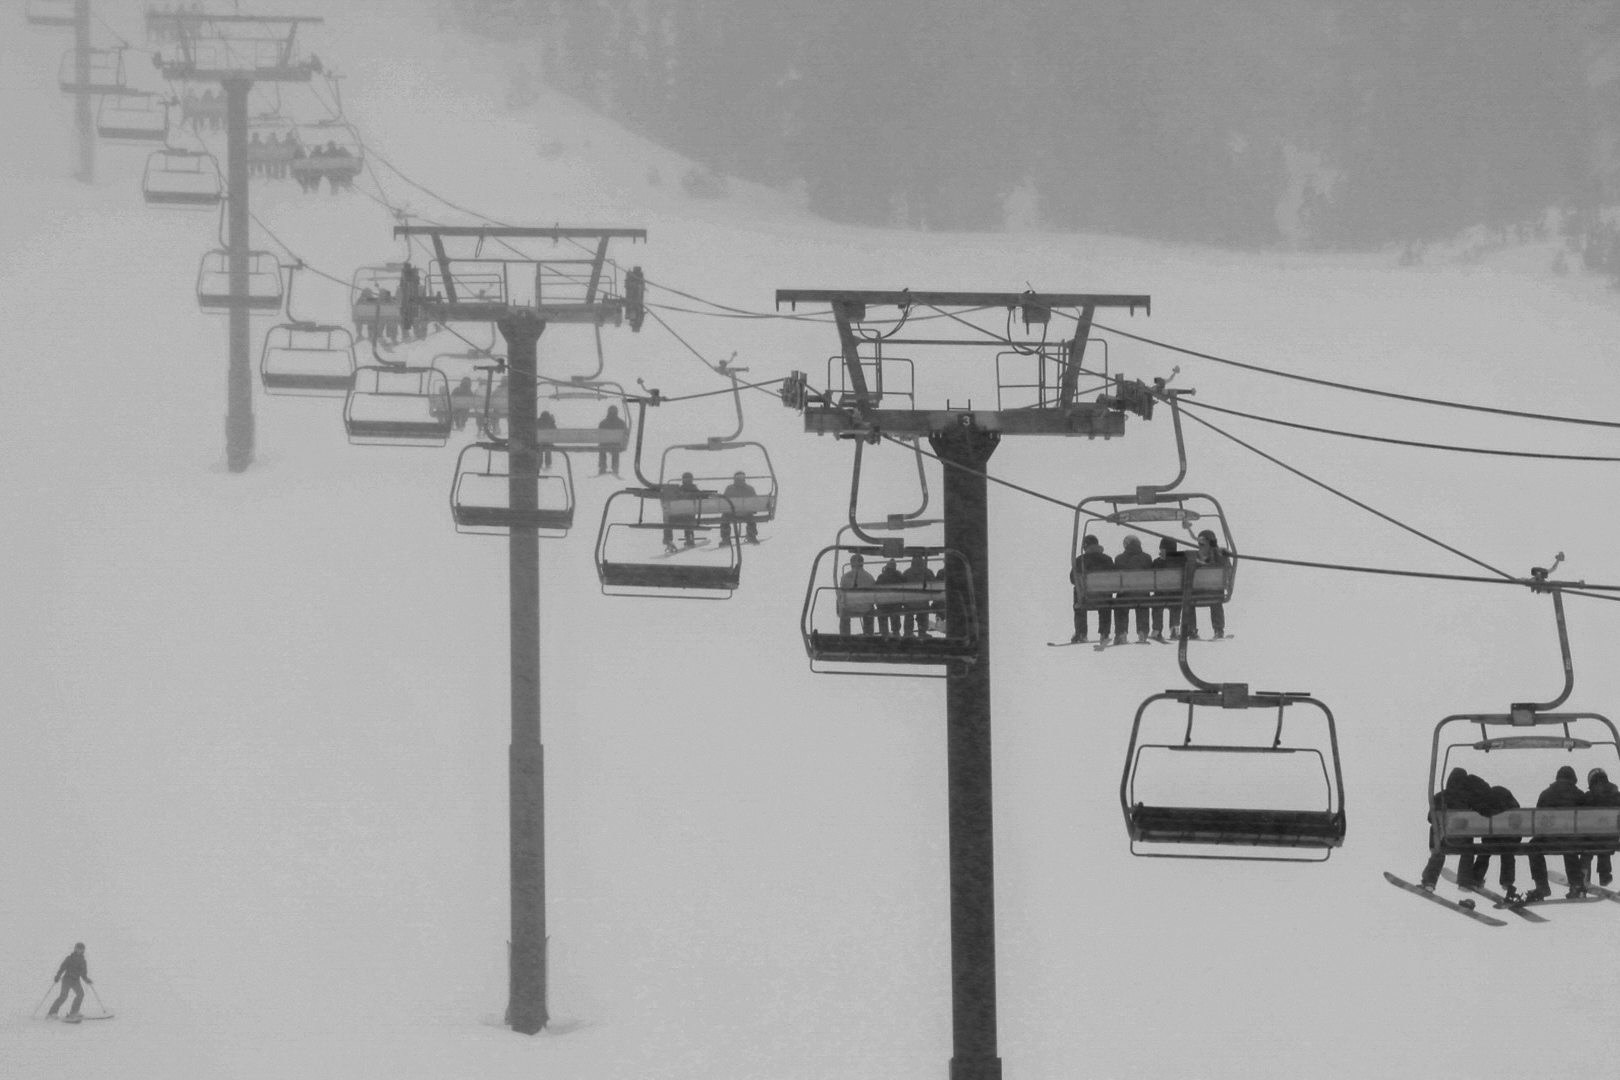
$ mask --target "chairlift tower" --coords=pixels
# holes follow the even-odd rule
[[[852,439],[926,439],[943,464],[943,545],[962,557],[946,562],[946,595],[973,595],[978,626],[972,656],[945,659],[953,1027],[952,1080],[1000,1080],[1001,1064],[997,1047],[991,745],[991,638],[986,465],[1003,437],[1030,435],[1096,438],[1123,436],[1125,410],[1149,416],[1152,402],[1126,393],[1089,403],[1076,400],[1089,333],[1096,308],[1151,309],[1147,295],[810,290],[777,290],[776,304],[830,304],[841,342],[842,390],[809,395],[802,375],[795,375],[784,391],[784,402],[803,411],[806,431]],[[906,313],[915,307],[974,309],[997,308],[1020,312],[1026,326],[1048,324],[1054,309],[1074,310],[1078,323],[1073,337],[1044,346],[1035,355],[1040,366],[1039,395],[1033,407],[1003,408],[999,376],[997,408],[951,407],[930,410],[883,408],[883,360],[871,349],[878,336],[860,329],[869,308],[888,306]],[[900,337],[898,327],[881,345],[1008,348],[1004,340]]]
[[[606,256],[611,239],[646,240],[645,229],[396,226],[395,237],[427,237],[434,258],[426,273],[408,263],[402,269],[399,288],[400,318],[404,332],[423,321],[493,323],[507,343],[507,387],[509,547],[511,735],[509,755],[509,789],[511,918],[508,1026],[524,1034],[536,1034],[548,1024],[545,890],[543,749],[540,736],[540,622],[537,418],[537,341],[549,323],[641,326],[640,269],[630,271],[621,296]],[[595,241],[588,257],[541,259],[523,254],[522,241]]]
[[[320,17],[223,15],[179,11],[147,13],[147,28],[167,43],[153,61],[166,79],[173,81],[219,83],[225,98],[227,146],[226,165],[227,234],[230,280],[226,437],[227,464],[231,472],[244,472],[253,461],[255,432],[253,412],[249,322],[252,300],[249,284],[249,198],[247,101],[250,90],[256,82],[290,83],[307,82],[322,68],[317,58],[298,59],[297,32],[300,26],[324,22]]]

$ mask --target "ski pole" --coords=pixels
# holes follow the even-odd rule
[[[31,1014],[31,1016],[37,1014],[40,1007],[44,1005],[45,1001],[56,987],[56,983],[54,979],[52,983],[48,988]]]
[[[104,1014],[111,1015],[99,997],[99,993],[96,989],[93,983],[89,984],[98,1006]]]

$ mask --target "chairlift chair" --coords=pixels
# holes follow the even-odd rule
[[[552,412],[556,427],[536,429],[536,444],[541,447],[567,451],[622,452],[628,448],[631,434],[628,396],[618,383],[605,381],[582,381],[567,383],[541,383],[537,397],[537,412]],[[625,426],[604,428],[597,425],[605,418],[607,407],[614,407]],[[506,403],[502,400],[496,408],[503,417]]]
[[[352,124],[339,120],[330,120],[317,123],[298,125],[294,132],[298,146],[303,148],[304,156],[290,158],[289,170],[295,178],[329,179],[339,186],[352,182],[362,170],[364,163],[364,148],[357,131]]]
[[[85,82],[80,82],[77,66],[77,50],[68,50],[59,62],[58,81],[62,93],[73,94],[122,95],[127,91],[124,69],[122,49],[90,48],[88,52],[89,67]]]
[[[573,523],[575,503],[571,462],[567,453],[560,453],[561,468],[542,468],[534,474],[538,489],[538,505],[531,509],[515,509],[511,506],[509,484],[512,476],[509,444],[480,441],[466,445],[459,454],[450,496],[451,514],[459,532],[503,534],[514,528],[536,529],[541,536],[561,538],[566,535]]]
[[[224,185],[215,159],[205,151],[194,151],[167,146],[149,156],[144,170],[142,188],[145,202],[151,206],[206,209],[218,206],[223,199]]]
[[[37,27],[72,27],[75,22],[75,0],[27,0],[25,8],[25,19],[28,24]]]
[[[727,435],[711,437],[703,442],[672,445],[664,450],[660,460],[659,486],[676,483],[684,473],[690,472],[699,488],[718,488],[728,501],[723,506],[716,501],[714,511],[723,512],[722,526],[747,527],[751,533],[756,524],[774,520],[777,502],[777,479],[767,448],[758,441],[742,439],[744,421],[737,370],[721,367],[731,377],[737,427]],[[746,489],[736,485],[739,476]]]
[[[206,252],[201,261],[197,281],[198,306],[205,312],[229,312],[238,302],[250,311],[276,312],[281,310],[285,294],[282,270],[277,256],[267,251],[247,251],[246,294],[239,300],[232,295],[230,253],[222,248]]]
[[[1133,855],[1145,856],[1282,861],[1325,861],[1345,837],[1344,791],[1334,718],[1326,705],[1305,693],[1249,692],[1245,684],[1225,684],[1206,690],[1170,690],[1148,697],[1135,713],[1120,790],[1120,800]],[[1321,720],[1315,739],[1298,739],[1302,716],[1289,712],[1308,705]],[[1185,720],[1165,725],[1156,704],[1169,701],[1185,707]],[[1275,711],[1274,727],[1266,716]]]
[[[1149,597],[1159,596],[1158,606],[1164,606],[1165,597],[1175,596],[1177,607],[1211,607],[1231,601],[1238,559],[1229,524],[1220,503],[1212,495],[1175,490],[1186,475],[1187,463],[1177,400],[1182,391],[1166,391],[1161,381],[1155,395],[1170,402],[1180,468],[1176,477],[1166,485],[1140,485],[1133,494],[1091,496],[1076,506],[1070,554],[1074,607],[1089,610],[1110,610],[1149,607]],[[1225,563],[1194,566],[1190,596],[1183,596],[1183,567],[1105,569],[1084,567],[1080,558],[1084,538],[1101,528],[1124,535],[1173,540],[1187,544],[1185,558],[1191,560],[1198,550],[1198,534],[1211,523],[1218,524],[1217,545]],[[1158,545],[1144,545],[1145,551]]]
[[[180,103],[182,122],[191,124],[195,127],[206,126],[217,126],[226,120],[226,100],[224,95],[210,96],[199,95],[189,89],[180,97]]]
[[[953,661],[973,662],[978,650],[978,617],[970,569],[963,554],[945,547],[905,543],[899,536],[871,544],[846,536],[858,527],[845,525],[834,544],[821,550],[815,559],[801,614],[801,634],[812,671],[823,673],[910,675],[929,677],[917,667],[947,665]],[[937,520],[898,521],[858,525],[860,536],[884,530],[939,525]],[[879,584],[880,568],[890,560],[900,573],[913,572],[912,579]]]
[[[262,387],[270,394],[309,396],[346,396],[353,384],[356,365],[353,337],[345,327],[302,321],[293,321],[272,326],[266,335],[261,354],[260,369]]]
[[[350,443],[369,445],[442,446],[448,441],[453,427],[448,380],[438,368],[380,364],[358,368],[345,403],[344,422]]]
[[[98,136],[109,141],[137,143],[166,143],[169,124],[168,101],[157,94],[127,94],[103,97],[98,106],[96,119]]]
[[[374,341],[380,336],[397,337],[401,327],[400,280],[404,267],[403,263],[390,263],[380,266],[361,267],[357,270],[351,284],[351,314],[358,336],[364,338],[369,327]]]
[[[1193,574],[1183,573],[1178,664],[1191,689],[1168,690],[1145,699],[1135,714],[1121,782],[1120,801],[1133,856],[1325,862],[1343,841],[1346,831],[1343,777],[1334,716],[1325,704],[1304,692],[1250,691],[1246,683],[1208,683],[1194,674],[1188,664],[1188,634],[1193,604]],[[1156,705],[1167,700],[1185,706],[1185,719],[1167,728]],[[1319,716],[1320,724],[1307,727],[1305,716]],[[1179,741],[1167,735],[1179,727]]]
[[[1596,806],[1511,808],[1488,814],[1443,805],[1444,782],[1453,767],[1465,759],[1477,769],[1489,767],[1493,780],[1515,780],[1522,795],[1529,796],[1528,785],[1550,784],[1559,766],[1571,765],[1579,778],[1597,766],[1620,777],[1620,733],[1607,717],[1591,711],[1558,711],[1573,691],[1574,675],[1560,588],[1547,580],[1563,557],[1561,552],[1550,569],[1534,568],[1528,583],[1533,592],[1551,592],[1565,679],[1562,692],[1548,703],[1513,703],[1506,713],[1476,713],[1448,715],[1436,725],[1431,752],[1427,807],[1431,823],[1432,851],[1576,856],[1620,853],[1620,808]],[[1459,736],[1454,725],[1478,727],[1478,738]],[[1442,750],[1443,735],[1450,738]]]
[[[728,599],[740,584],[741,544],[735,534],[726,542],[708,540],[717,534],[717,526],[702,524],[686,512],[691,497],[658,487],[623,488],[606,499],[594,553],[602,593],[610,595],[704,599]],[[681,532],[681,546],[668,553],[666,538],[671,538]],[[702,533],[705,541],[699,545],[695,537]]]

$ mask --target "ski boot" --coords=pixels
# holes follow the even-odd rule
[[[1537,882],[1534,888],[1529,892],[1523,895],[1522,903],[1532,903],[1541,900],[1547,899],[1551,894],[1550,887],[1544,882]]]
[[[1524,894],[1519,893],[1515,887],[1511,886],[1506,886],[1503,891],[1503,898],[1505,902],[1505,906],[1519,906],[1523,904],[1525,900]]]

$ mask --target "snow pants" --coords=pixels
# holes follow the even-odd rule
[[[1566,877],[1572,887],[1584,886],[1585,882],[1582,856],[1565,854],[1563,858]],[[1530,868],[1532,877],[1538,887],[1546,887],[1548,881],[1546,857],[1539,853],[1534,853],[1529,856]]]
[[[65,975],[61,981],[61,992],[48,1011],[48,1016],[56,1016],[60,1008],[71,992],[75,996],[68,1013],[69,1016],[75,1016],[79,1014],[84,995],[84,990],[80,979],[74,975]]]
[[[1074,634],[1082,639],[1086,637],[1088,624],[1087,613],[1093,609],[1078,605],[1074,610]],[[1098,633],[1099,637],[1105,639],[1110,636],[1111,614],[1110,609],[1096,609]]]

